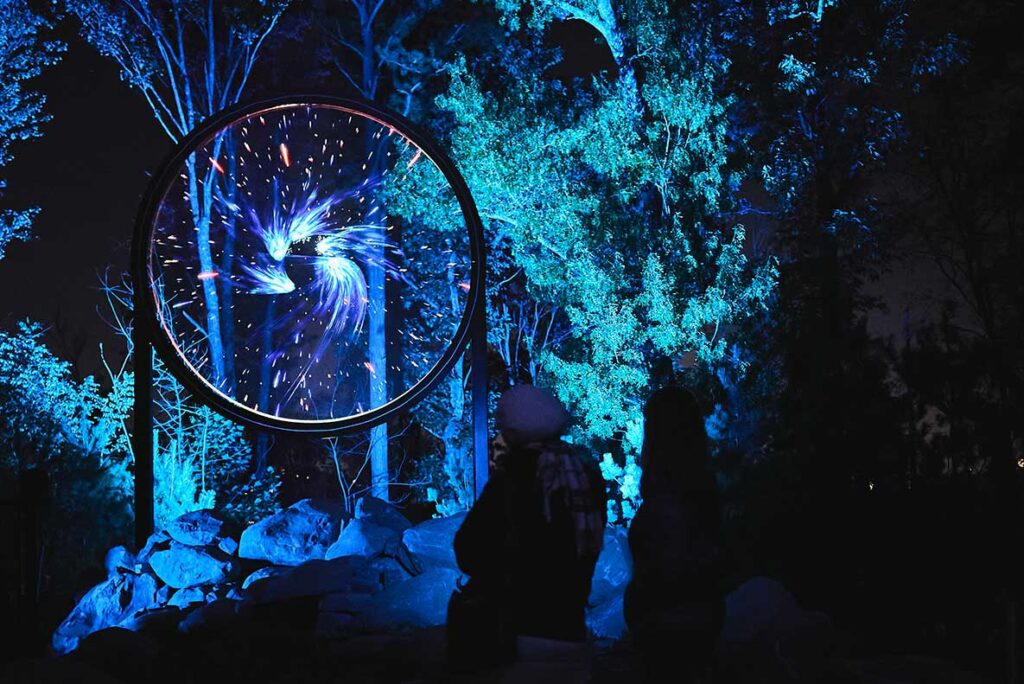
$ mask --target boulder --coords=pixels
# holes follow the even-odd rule
[[[325,638],[337,638],[347,636],[351,633],[359,630],[361,626],[360,618],[356,614],[345,612],[320,612],[317,616],[315,627],[315,632],[318,637]]]
[[[137,632],[142,630],[151,635],[167,635],[175,632],[183,614],[182,610],[176,606],[166,606],[157,608],[140,613],[121,624],[122,628]]]
[[[427,570],[419,575],[391,585],[375,595],[362,615],[362,623],[369,628],[385,628],[408,627],[419,628],[445,624],[449,599],[461,574],[452,568],[437,567]]]
[[[227,555],[232,556],[236,554],[239,548],[239,543],[232,537],[222,537],[217,544],[217,548]]]
[[[137,571],[141,571],[142,567],[147,563],[151,555],[157,551],[168,548],[171,540],[170,536],[165,532],[161,530],[149,536],[146,543],[137,555],[136,559],[137,565],[136,567]]]
[[[632,559],[628,544],[627,530],[623,528],[609,528],[605,530],[603,548],[597,562],[593,576],[591,592],[588,603],[595,606],[606,603],[617,597],[621,598],[632,575]]]
[[[795,599],[780,582],[766,577],[754,577],[744,583],[726,596],[726,613],[721,634],[721,641],[726,644],[737,644],[755,641],[763,635],[789,623],[801,610]]]
[[[149,563],[157,577],[170,586],[178,589],[210,584],[221,584],[231,580],[238,574],[238,563],[215,548],[209,550],[172,542],[170,548],[156,552],[149,558]]]
[[[270,565],[257,569],[245,578],[241,586],[243,591],[247,589],[254,582],[278,575],[288,572],[291,568],[284,566],[278,566]]]
[[[283,573],[253,581],[246,589],[247,597],[255,603],[264,603],[352,590],[354,578],[367,562],[363,559],[358,557],[342,557],[330,560],[313,560],[293,568]]]
[[[243,600],[243,595],[239,590],[235,583],[229,583],[218,585],[204,587],[205,597],[205,602],[209,603],[226,598],[236,600]]]
[[[409,520],[394,506],[378,498],[370,496],[365,496],[357,500],[355,508],[355,520],[365,520],[377,525],[401,532],[413,526]]]
[[[120,572],[134,572],[137,561],[135,555],[124,546],[115,546],[107,552],[104,563],[108,577],[112,576]]]
[[[52,644],[55,651],[62,654],[74,650],[85,636],[102,629],[120,625],[144,610],[156,607],[157,581],[148,575],[121,574],[117,573],[87,592],[53,634]]]
[[[226,523],[211,510],[197,510],[183,514],[166,525],[164,529],[168,536],[178,543],[193,546],[202,546],[213,545],[223,538],[229,536],[230,525]]]
[[[372,594],[357,592],[338,592],[323,596],[319,603],[315,631],[321,637],[335,637],[345,635],[358,630],[362,627],[362,613],[369,608],[372,602]]]
[[[178,625],[178,631],[182,633],[190,633],[202,629],[226,627],[236,623],[245,616],[244,603],[231,599],[222,599],[203,606],[189,613]]]
[[[438,568],[457,569],[453,545],[455,536],[465,517],[465,512],[450,517],[431,519],[404,531],[402,538],[404,545],[423,569]]]
[[[370,559],[362,559],[358,557],[348,557],[351,571],[346,590],[369,594],[375,594],[387,587],[410,578],[412,574],[405,569],[396,559],[385,556],[380,556]]]
[[[374,593],[402,581],[408,579],[412,576],[403,565],[393,558],[382,556],[370,560],[357,572],[353,579],[353,586],[357,589]]]
[[[194,604],[204,603],[206,599],[206,593],[201,587],[188,587],[179,590],[174,593],[167,602],[167,605],[179,608],[184,609]]]
[[[338,538],[327,550],[325,556],[328,560],[344,556],[351,556],[370,557],[383,553],[390,543],[398,538],[402,532],[376,524],[366,519],[354,519],[348,523],[341,532]]]
[[[344,592],[336,592],[324,595],[319,601],[319,612],[324,613],[339,613],[358,614],[365,611],[371,606],[373,595],[369,593],[356,591],[346,591]]]
[[[619,639],[624,637],[627,630],[624,613],[624,595],[619,593],[608,600],[587,610],[586,623],[589,630],[596,638]]]
[[[160,676],[162,658],[165,654],[158,640],[126,628],[110,627],[96,632],[83,639],[73,655],[68,660],[87,665],[95,671],[111,677],[108,681],[133,682],[145,682],[157,680]],[[76,677],[49,681],[82,681]],[[90,678],[84,681],[97,681]]]
[[[819,681],[829,659],[834,639],[832,623],[828,616],[819,612],[804,610],[780,582],[766,577],[754,577],[726,596],[726,613],[718,645],[718,656],[724,672],[737,681],[745,681],[751,678],[767,680],[784,676],[797,677],[803,681]]]
[[[323,559],[329,545],[337,539],[341,523],[342,509],[339,503],[321,500],[304,499],[279,512],[252,525],[242,533],[238,553],[240,557],[257,560],[264,560],[274,564],[296,566],[308,560]]]

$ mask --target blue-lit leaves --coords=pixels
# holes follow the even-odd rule
[[[24,87],[26,82],[40,74],[45,67],[55,65],[65,48],[64,43],[44,40],[43,34],[51,28],[51,22],[31,10],[30,4],[24,0],[5,0],[0,6],[0,170],[13,159],[12,143],[38,137],[42,134],[41,125],[50,119],[43,109],[46,95]],[[35,208],[17,210],[0,209],[0,260],[4,255],[6,246],[13,240],[26,240],[29,236],[32,222],[39,210]],[[0,199],[6,188],[6,182],[0,177]]]
[[[788,91],[795,91],[806,87],[810,87],[808,83],[813,74],[813,64],[809,65],[802,62],[791,54],[786,54],[779,63],[778,68],[783,78],[780,82],[780,87]]]

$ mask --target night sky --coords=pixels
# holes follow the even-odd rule
[[[120,81],[118,67],[78,39],[70,22],[61,27],[60,36],[70,44],[64,59],[33,82],[47,97],[46,111],[52,115],[42,138],[20,143],[14,147],[15,159],[4,171],[10,185],[2,200],[7,207],[41,206],[29,241],[11,243],[0,266],[0,288],[4,329],[11,329],[16,321],[29,317],[48,325],[56,321],[65,322],[70,337],[85,334],[82,369],[95,373],[96,342],[115,339],[98,318],[96,311],[102,300],[98,287],[102,271],[109,263],[113,277],[126,270],[134,218],[150,174],[170,150],[170,141],[157,125],[144,101]],[[60,333],[48,340],[62,357],[75,350],[63,348]]]

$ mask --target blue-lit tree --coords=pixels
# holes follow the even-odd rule
[[[105,389],[93,378],[76,379],[71,363],[57,357],[43,340],[48,330],[37,324],[24,322],[14,332],[0,331],[0,490],[11,499],[19,470],[36,469],[45,474],[48,486],[39,546],[40,598],[70,593],[78,588],[73,586],[85,558],[95,563],[98,552],[125,539],[131,524],[132,485],[126,433],[123,429],[131,408],[130,379]],[[7,521],[12,527],[20,524],[15,520]]]
[[[182,138],[203,119],[240,101],[260,51],[288,4],[288,0],[242,0],[222,4],[197,0],[174,0],[165,4],[143,0],[77,0],[68,3],[68,10],[80,19],[85,39],[121,67],[122,79],[145,98],[157,121],[173,142]],[[201,266],[206,273],[216,269],[208,240],[217,178],[215,167],[199,172],[193,156],[188,161],[190,209],[198,231],[197,247]],[[234,352],[225,342],[233,338],[230,321],[221,321],[219,298],[231,291],[218,292],[218,282],[212,279],[203,280],[203,294],[206,304],[206,331],[210,361],[219,382],[230,385],[229,364]],[[231,145],[230,139],[218,139],[218,145]],[[229,250],[225,258],[233,258]]]
[[[68,3],[68,10],[80,19],[84,37],[103,55],[112,59],[121,67],[122,80],[144,97],[158,123],[172,141],[178,141],[205,118],[240,101],[262,47],[288,5],[288,0],[244,0],[222,4],[195,0],[153,4],[147,0],[78,0]],[[234,322],[225,314],[233,291],[225,277],[222,287],[213,278],[201,282],[206,306],[205,332],[210,360],[218,381],[228,388],[234,385]],[[220,263],[214,265],[208,237],[219,179],[213,166],[199,172],[194,156],[187,161],[190,208],[199,236],[196,242],[199,261],[204,272],[233,270],[235,254],[227,244]],[[262,474],[266,468],[266,448],[258,450],[255,471]],[[218,190],[230,201],[236,189],[231,185]],[[218,147],[236,144],[229,136],[217,139]]]
[[[742,365],[742,357],[734,352],[736,325],[765,309],[772,292],[775,271],[771,259],[752,263],[744,250],[746,231],[725,215],[742,176],[730,158],[729,123],[730,99],[724,92],[726,62],[695,16],[652,2],[632,2],[613,8],[610,3],[538,3],[498,2],[497,6],[510,33],[493,51],[456,60],[448,69],[449,83],[436,104],[451,117],[447,137],[486,221],[490,253],[496,267],[489,293],[492,321],[498,313],[495,341],[502,345],[505,325],[528,333],[513,335],[515,348],[502,354],[510,364],[526,355],[536,382],[552,386],[580,417],[580,439],[607,449],[631,432],[656,367],[666,359],[681,372],[687,364],[706,374],[721,366]],[[557,58],[543,47],[543,32],[556,21],[579,21],[589,25],[609,51],[609,69],[587,82],[566,85],[545,75]],[[538,304],[536,324],[521,325],[506,317],[521,293]]]
[[[767,200],[743,208],[771,225],[780,256],[780,306],[766,340],[766,348],[775,350],[767,362],[780,382],[771,420],[783,428],[773,432],[776,443],[801,445],[787,456],[807,480],[816,480],[816,495],[827,501],[854,479],[866,488],[880,443],[889,441],[899,414],[884,380],[884,350],[868,337],[862,315],[873,305],[863,286],[878,274],[880,249],[887,243],[878,198],[893,155],[905,137],[897,92],[913,90],[914,42],[908,38],[907,6],[899,3],[795,2],[786,0],[745,11],[738,29],[744,37],[734,46],[735,79],[749,84],[738,118],[749,132],[749,152],[758,165]]]
[[[344,85],[366,100],[379,102],[406,116],[419,116],[443,68],[443,58],[454,50],[460,26],[447,26],[428,44],[417,43],[417,33],[442,28],[430,23],[442,3],[437,0],[428,0],[411,4],[373,0],[355,0],[351,3],[329,2],[323,3],[321,25],[333,66],[344,80]],[[445,383],[444,399],[432,396],[416,415],[428,429],[441,438],[449,466],[445,470],[454,483],[465,479],[455,472],[467,473],[467,450],[465,373],[462,364],[458,364]],[[369,335],[369,362],[376,368],[385,368],[388,361],[385,337],[387,300],[383,272],[371,272],[368,325]],[[380,498],[388,499],[388,482],[392,479],[388,459],[388,425],[382,424],[370,430],[368,453],[370,462],[372,494]],[[370,405],[381,405],[387,398],[386,377],[378,373],[371,381]],[[468,482],[454,488],[456,498],[465,506],[468,502]],[[435,259],[424,273],[445,273],[444,259]],[[457,297],[448,296],[456,316],[461,312]],[[432,241],[443,240],[443,236],[433,235],[427,238]],[[460,284],[449,279],[449,288],[457,288]]]
[[[252,471],[253,446],[245,436],[242,427],[195,400],[161,363],[154,366],[154,495],[156,528],[188,511],[214,507],[240,524],[248,524],[276,510],[280,478],[277,472],[267,466],[261,473]],[[119,353],[111,353],[101,345],[101,359],[114,395],[131,404],[134,390],[130,362],[134,354],[132,330],[132,287],[127,281],[113,282],[107,280],[102,283],[106,306],[105,319],[124,346]],[[118,425],[121,445],[129,454],[133,443],[128,439],[128,421],[123,416]]]
[[[45,39],[45,33],[52,28],[52,20],[34,11],[26,0],[1,0],[0,5],[0,170],[13,160],[12,143],[39,137],[42,133],[41,126],[50,118],[43,110],[46,95],[29,88],[27,82],[39,75],[44,68],[56,64],[65,47],[60,41]],[[39,208],[18,209],[0,209],[0,259],[4,256],[5,249],[12,239],[24,240],[28,237],[32,221]],[[0,199],[7,182],[0,176]]]

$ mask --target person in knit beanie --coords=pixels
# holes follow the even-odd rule
[[[562,439],[572,419],[562,403],[548,391],[531,385],[518,385],[505,392],[498,403],[495,420],[500,436],[496,442],[503,454],[497,460],[496,469],[456,535],[454,547],[459,566],[479,591],[499,595],[510,630],[517,638],[520,661],[528,660],[540,650],[547,660],[552,652],[579,653],[587,637],[584,616],[595,565],[602,546],[606,515],[605,486],[596,462]]]

